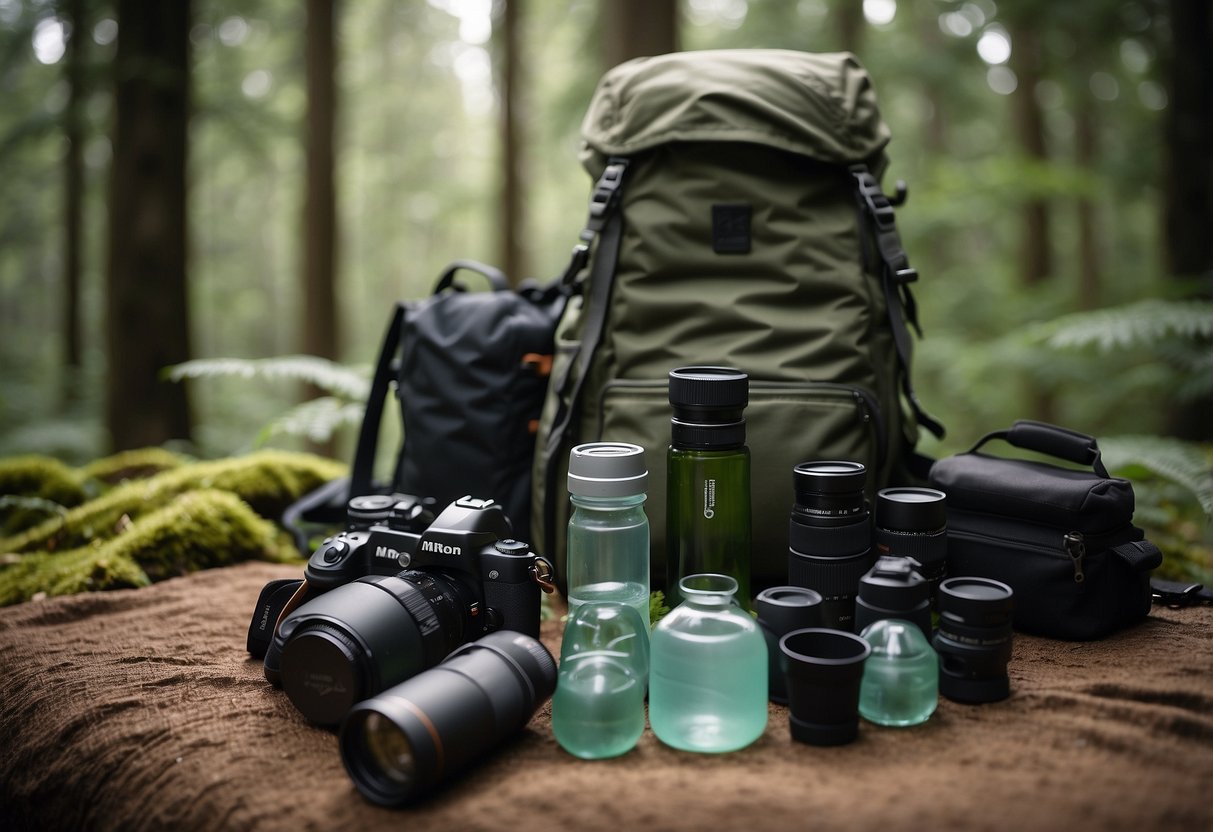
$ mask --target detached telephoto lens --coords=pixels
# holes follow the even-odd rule
[[[940,660],[939,693],[957,702],[976,704],[999,701],[1010,695],[1007,667],[1012,655],[1012,629],[1013,591],[1010,586],[995,580],[977,577],[957,577],[945,580],[940,584],[938,598],[940,614],[939,626],[933,643]]]
[[[865,465],[850,461],[815,461],[798,464],[793,471],[795,501],[789,522],[789,584],[814,590],[822,596],[821,627],[851,631],[855,610],[855,597],[860,577],[872,566],[875,557],[871,550],[871,529],[867,504],[864,497]]]
[[[461,647],[440,665],[353,707],[340,726],[339,746],[345,768],[359,791],[372,803],[397,807],[421,798],[449,777],[468,767],[512,734],[522,729],[556,688],[557,670],[553,657],[538,640],[520,633],[502,630]]]
[[[919,563],[918,571],[929,582],[932,598],[936,594],[939,583],[945,575],[947,562],[946,495],[936,489],[916,487],[897,487],[880,490],[876,496],[874,542],[876,554],[912,558]]]

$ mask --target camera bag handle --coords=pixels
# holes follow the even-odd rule
[[[511,287],[504,273],[497,268],[472,260],[456,260],[451,263],[441,275],[438,280],[433,294],[437,295],[448,289],[452,289],[456,291],[466,291],[466,287],[455,281],[456,274],[461,270],[471,271],[480,274],[489,281],[492,291],[497,292],[509,291]]]
[[[989,433],[983,437],[970,449],[969,453],[974,453],[987,442],[994,439],[1002,439],[1017,448],[1042,453],[1081,465],[1088,465],[1100,476],[1106,478],[1110,476],[1101,459],[1101,455],[1094,437],[1077,431],[1043,422],[1031,420],[1018,420],[1008,429]]]

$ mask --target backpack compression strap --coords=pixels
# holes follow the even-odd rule
[[[916,305],[908,284],[917,280],[918,274],[910,265],[896,229],[893,206],[865,165],[851,166],[850,171],[855,181],[861,214],[868,222],[875,238],[877,251],[881,260],[881,276],[891,329],[902,370],[901,378],[902,388],[918,422],[936,437],[942,439],[945,432],[943,425],[924,411],[913,389],[911,378],[912,341],[907,325],[907,320],[921,338],[921,330],[918,323]]]
[[[585,319],[580,347],[561,378],[553,380],[557,391],[570,390],[568,396],[560,395],[558,399],[559,406],[546,446],[545,482],[543,514],[544,545],[550,549],[555,538],[555,501],[553,484],[559,465],[559,450],[579,408],[581,394],[604,331],[623,231],[622,214],[618,209],[623,181],[629,162],[625,157],[611,157],[593,190],[586,225],[580,236],[582,243],[574,249],[573,262],[565,274],[566,278],[574,277],[588,255],[588,247],[597,237],[597,247],[588,277],[589,295],[585,300]]]

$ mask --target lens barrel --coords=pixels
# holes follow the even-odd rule
[[[359,791],[374,804],[400,806],[426,794],[446,778],[462,770],[526,725],[539,707],[551,697],[556,687],[557,667],[553,657],[538,640],[523,634],[503,629],[463,646],[437,666],[352,707],[340,727],[339,746],[345,768]]]
[[[1010,694],[1007,666],[1012,656],[1012,630],[1013,590],[1006,583],[979,577],[955,577],[943,581],[939,586],[938,601],[940,614],[939,627],[933,643],[940,659],[939,693],[954,701],[976,704],[1003,700]]]
[[[432,571],[409,570],[396,576],[367,576],[318,596],[289,615],[280,627],[275,642],[281,645],[281,680],[284,691],[304,716],[318,725],[335,727],[353,704],[439,663],[454,649],[479,633],[466,618],[474,599],[458,579]]]
[[[789,584],[813,589],[822,596],[821,613],[823,627],[851,631],[854,617],[856,589],[860,578],[873,564],[870,517],[864,495],[865,465],[849,461],[814,461],[798,464],[793,470],[793,484],[796,497],[789,521]]]
[[[946,574],[947,540],[946,494],[935,489],[916,487],[897,487],[880,490],[876,496],[874,541],[877,554],[912,558],[918,562],[921,575],[929,582],[932,598],[936,594],[939,583]]]

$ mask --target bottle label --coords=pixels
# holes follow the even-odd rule
[[[714,515],[716,483],[715,479],[708,479],[704,481],[703,497],[703,515],[705,519],[712,519]]]

